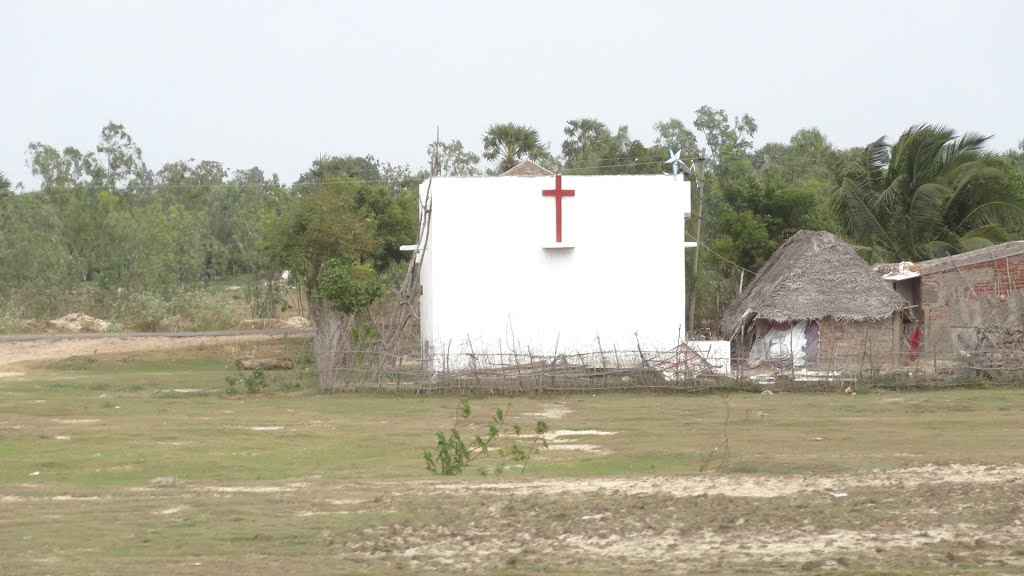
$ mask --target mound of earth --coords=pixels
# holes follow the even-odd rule
[[[111,323],[105,320],[94,318],[82,313],[70,313],[60,318],[48,321],[48,325],[59,330],[73,332],[105,332],[109,330]]]
[[[310,328],[311,324],[309,320],[300,316],[294,316],[281,320],[281,328],[300,329]]]
[[[306,318],[299,316],[296,316],[283,319],[255,319],[245,320],[240,323],[239,328],[244,330],[257,329],[303,329],[311,327],[311,323]]]

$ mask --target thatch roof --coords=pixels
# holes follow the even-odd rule
[[[830,233],[818,231],[800,231],[784,242],[764,265],[743,293],[725,311],[722,321],[723,332],[730,338],[738,332],[742,323],[755,319],[783,322],[821,319],[829,317],[839,321],[862,321],[883,319],[908,306],[904,299],[896,293],[891,284],[881,279],[853,249]]]

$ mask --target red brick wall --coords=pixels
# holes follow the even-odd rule
[[[957,331],[962,329],[960,325],[982,324],[993,320],[980,313],[978,318],[965,318],[962,312],[966,309],[976,309],[980,300],[993,303],[991,314],[999,314],[995,304],[1001,294],[1008,300],[1016,300],[1024,289],[1024,254],[957,268],[953,267],[943,271],[921,276],[921,303],[924,314],[926,336],[921,344],[932,347],[926,354],[951,357],[960,353],[961,346],[957,338]]]

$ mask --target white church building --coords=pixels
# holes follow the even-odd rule
[[[417,247],[421,259],[421,337],[428,358],[515,352],[540,356],[622,350],[668,351],[676,348],[685,337],[686,286],[684,221],[691,211],[690,182],[668,175],[590,176],[555,175],[442,178],[420,185],[421,203],[429,207],[429,228]],[[719,371],[728,371],[727,356]]]

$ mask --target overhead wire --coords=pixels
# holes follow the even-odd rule
[[[696,242],[703,248],[722,260],[747,273],[751,274],[755,274],[754,272],[723,256],[708,246],[703,242],[696,239],[692,234],[686,233],[687,237]]]

